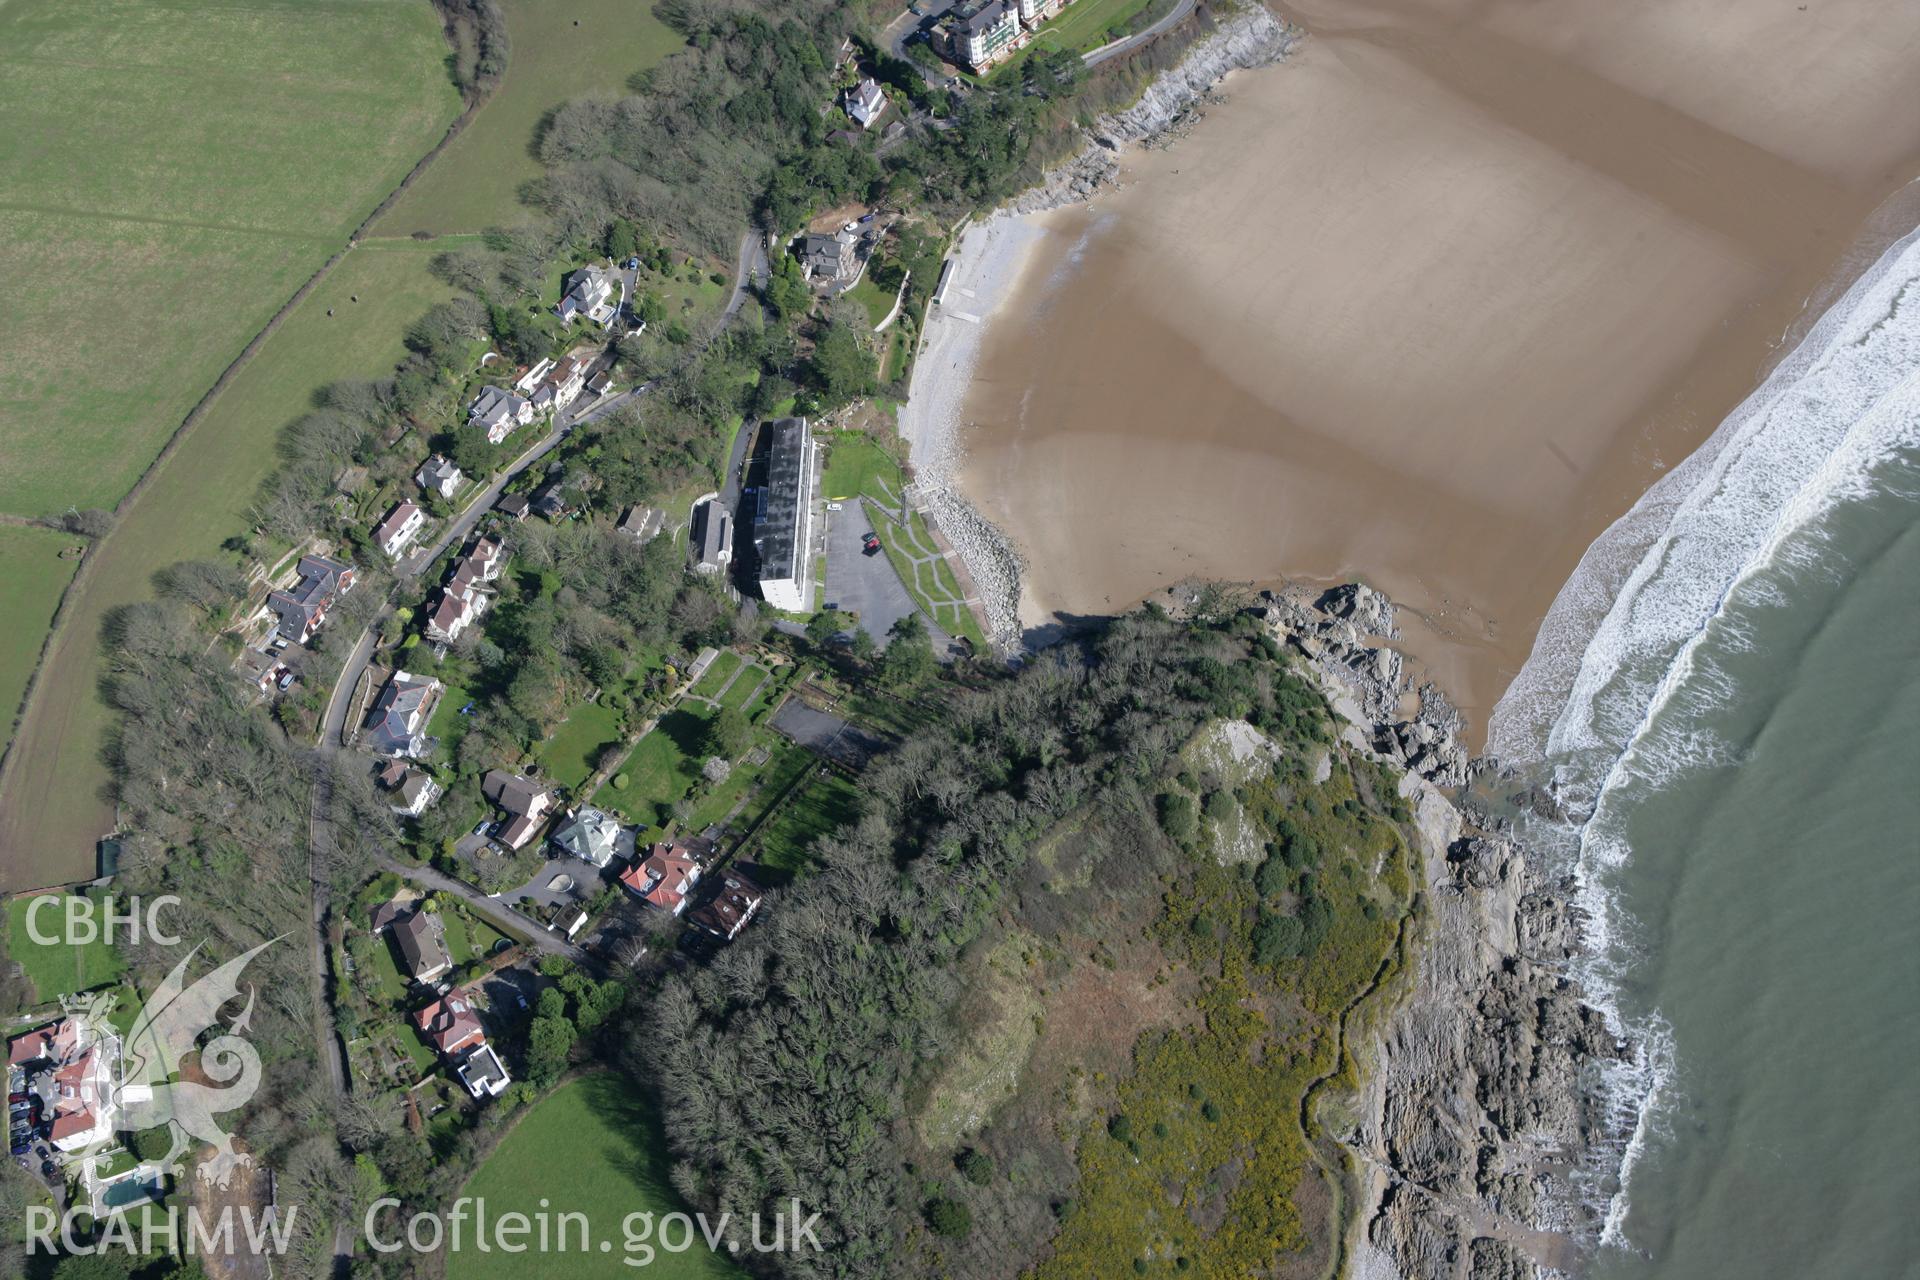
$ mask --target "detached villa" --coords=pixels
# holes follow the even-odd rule
[[[441,1059],[449,1065],[472,1097],[498,1096],[511,1080],[488,1040],[476,1008],[465,994],[455,990],[418,1011],[414,1016],[416,1026]]]
[[[297,570],[297,581],[292,587],[269,593],[266,606],[278,616],[277,633],[293,643],[305,644],[320,629],[327,611],[337,598],[350,591],[354,583],[354,570],[351,565],[325,556],[310,554],[301,557]]]
[[[646,858],[637,861],[618,877],[626,890],[655,907],[677,917],[685,909],[688,895],[700,879],[701,865],[684,847],[673,841],[653,844]]]
[[[435,493],[444,498],[451,498],[458,489],[463,478],[460,469],[446,458],[434,455],[415,473],[416,483],[425,491]]]
[[[496,838],[510,849],[517,851],[526,845],[555,804],[554,792],[533,780],[497,768],[484,775],[482,781],[483,796],[510,815]]]
[[[444,926],[436,913],[420,908],[391,927],[391,938],[409,975],[417,982],[430,984],[451,970],[452,962],[445,943]]]
[[[721,893],[712,901],[689,915],[689,922],[717,937],[729,941],[736,937],[764,903],[767,892],[738,870],[728,872],[723,880]]]
[[[490,444],[499,445],[517,427],[531,423],[536,414],[532,403],[522,395],[489,385],[481,391],[469,407],[468,422],[483,429]]]
[[[861,80],[858,86],[845,92],[844,106],[849,116],[864,129],[869,129],[885,110],[886,100],[883,92],[875,80],[869,77]]]
[[[425,732],[444,687],[437,679],[417,676],[403,670],[396,670],[375,701],[366,728],[367,742],[376,753],[393,758],[416,758],[426,753],[429,744]]]
[[[759,584],[763,598],[773,607],[792,612],[806,612],[811,590],[815,447],[807,419],[794,417],[775,421],[769,428],[772,434],[767,476],[765,513],[754,534],[759,558]]]
[[[570,325],[582,317],[604,328],[610,325],[620,312],[620,282],[609,269],[594,265],[590,265],[574,272],[566,281],[566,292],[554,309],[554,314],[565,324]]]
[[[561,852],[582,860],[597,868],[604,869],[619,855],[622,838],[625,834],[627,846],[631,849],[631,836],[624,832],[617,818],[597,808],[581,807],[551,837],[553,845]]]
[[[373,540],[388,557],[397,559],[415,539],[425,525],[426,517],[421,508],[410,500],[402,500],[396,504],[373,531]]]
[[[44,1115],[51,1118],[47,1134],[53,1148],[67,1155],[105,1143],[117,1129],[118,1105],[114,1089],[122,1058],[119,1037],[93,1023],[71,1016],[13,1038],[9,1043],[10,1074],[18,1069],[28,1094],[39,1099]]]

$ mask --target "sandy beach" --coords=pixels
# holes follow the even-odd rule
[[[1116,611],[1185,576],[1265,582],[1363,577],[1407,606],[1407,641],[1483,732],[1486,712],[1525,659],[1546,608],[1592,538],[1705,436],[1764,373],[1807,302],[1837,268],[1876,208],[1920,169],[1920,9],[1889,0],[1748,3],[1475,5],[1431,2],[1288,8],[1309,38],[1282,66],[1233,75],[1201,124],[1171,148],[1128,153],[1124,186],[1094,203],[1025,218],[961,255],[969,290],[931,330],[927,355],[945,359],[945,377],[915,377],[916,465],[939,452],[967,498],[1007,534],[1023,558],[1021,622]],[[957,424],[958,456],[936,443]]]

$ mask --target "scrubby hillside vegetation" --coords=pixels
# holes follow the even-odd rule
[[[1394,967],[1411,891],[1403,810],[1385,777],[1335,744],[1329,709],[1250,620],[1184,623],[1147,610],[1121,620],[1082,648],[1046,653],[1021,674],[957,696],[942,719],[868,770],[862,819],[816,850],[824,869],[790,889],[765,927],[701,970],[668,979],[632,1028],[630,1068],[662,1093],[681,1191],[694,1203],[743,1215],[798,1199],[824,1215],[824,1253],[786,1255],[779,1265],[792,1275],[937,1275],[1098,1277],[1187,1270],[1209,1276],[1318,1272],[1329,1259],[1333,1196],[1302,1121],[1315,1084],[1342,1076],[1341,1017]]]

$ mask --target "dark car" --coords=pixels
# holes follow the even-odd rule
[[[863,554],[872,555],[880,552],[881,546],[879,538],[874,533],[868,533],[863,540]]]

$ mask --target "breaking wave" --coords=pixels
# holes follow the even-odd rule
[[[1740,693],[1716,657],[1748,647],[1753,612],[1782,606],[1794,596],[1782,580],[1822,569],[1825,517],[1843,503],[1872,495],[1884,464],[1920,446],[1920,229],[1893,244],[1696,452],[1655,486],[1591,546],[1550,610],[1528,661],[1490,718],[1490,748],[1496,756],[1547,777],[1569,821],[1528,825],[1529,841],[1561,855],[1573,874],[1586,951],[1575,973],[1615,1033],[1637,1046],[1631,1060],[1611,1066],[1597,1084],[1613,1138],[1590,1152],[1575,1184],[1606,1245],[1625,1246],[1633,1168],[1661,1129],[1677,1091],[1672,1039],[1657,1009],[1630,1020],[1620,1012],[1621,983],[1640,955],[1635,924],[1613,895],[1614,874],[1631,858],[1626,822],[1643,798],[1701,770],[1733,763],[1732,748],[1705,728],[1709,715]]]

